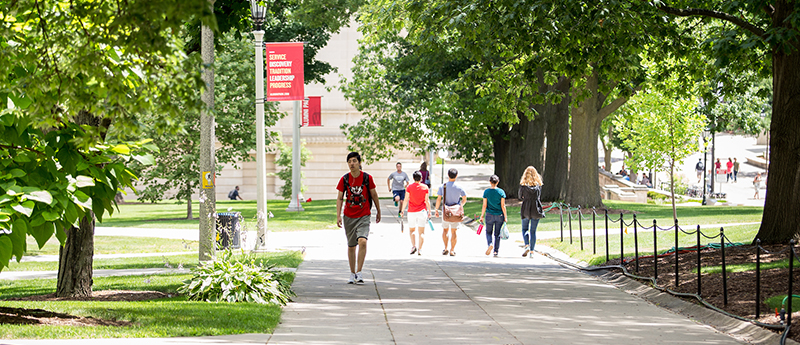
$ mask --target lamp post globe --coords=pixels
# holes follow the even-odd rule
[[[262,28],[266,13],[267,8],[263,1],[255,0],[250,0],[253,24],[253,28],[255,56],[255,79],[256,83],[255,92],[256,116],[256,127],[257,150],[256,154],[257,172],[257,240],[255,245],[255,249],[264,249],[266,245],[267,202],[266,175],[265,140],[264,115],[264,79],[263,40],[264,32]]]

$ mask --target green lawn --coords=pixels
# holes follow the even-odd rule
[[[161,268],[166,267],[175,268],[182,267],[186,269],[190,269],[196,267],[199,261],[197,253],[189,254],[160,256],[97,259],[93,260],[93,269],[130,269]],[[289,256],[285,252],[265,253],[258,254],[262,261],[266,264],[276,265],[278,267],[297,267],[302,261],[302,257],[299,252],[292,252]],[[2,271],[54,271],[58,269],[58,263],[54,261],[42,262],[24,262],[18,263],[13,259],[8,267]],[[2,273],[0,273],[0,279],[2,279]]]
[[[94,250],[95,254],[117,254],[140,253],[152,253],[185,252],[198,251],[198,241],[189,241],[159,238],[135,237],[99,236],[94,236]],[[54,236],[40,250],[37,243],[33,237],[27,236],[27,251],[24,256],[53,255],[58,255],[60,243]]]
[[[110,290],[146,290],[159,291],[176,296],[159,300],[136,302],[60,301],[45,302],[37,301],[1,301],[4,307],[39,309],[81,316],[131,321],[136,324],[131,327],[112,327],[108,326],[82,327],[28,325],[3,325],[0,329],[0,338],[7,339],[117,338],[138,337],[166,337],[220,335],[250,333],[271,333],[279,322],[281,310],[280,306],[245,303],[211,303],[188,301],[183,297],[177,295],[177,288],[192,275],[188,274],[106,277],[94,277],[93,291]],[[56,284],[55,279],[32,279],[14,281],[0,280],[0,299],[54,293]],[[269,264],[285,267],[297,267],[302,259],[298,251],[262,254],[260,259]],[[132,268],[120,262],[117,267]]]
[[[103,227],[131,227],[154,228],[183,229],[197,229],[199,225],[199,204],[195,201],[193,205],[193,213],[194,219],[190,220],[185,219],[187,214],[187,204],[170,201],[165,201],[158,203],[127,203],[119,205],[119,211],[115,211],[114,215],[104,217],[103,222],[96,225]],[[336,229],[336,218],[335,214],[336,204],[335,200],[316,200],[309,203],[303,203],[304,212],[287,212],[288,201],[268,200],[267,210],[275,216],[269,219],[267,226],[270,231],[291,231],[329,229]],[[217,200],[216,212],[241,212],[244,220],[244,228],[253,231],[256,227],[256,201],[245,201]]]

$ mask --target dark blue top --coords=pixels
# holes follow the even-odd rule
[[[500,188],[489,188],[484,191],[483,198],[487,200],[487,208],[486,213],[494,215],[503,215],[501,204],[501,199],[507,198],[505,192]]]

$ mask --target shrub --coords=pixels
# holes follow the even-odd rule
[[[211,302],[246,302],[264,304],[273,303],[281,305],[286,305],[294,294],[290,288],[291,272],[284,272],[273,270],[273,266],[265,266],[252,255],[246,255],[239,257],[234,256],[232,250],[229,249],[221,252],[214,260],[202,263],[192,271],[194,275],[191,279],[185,281],[178,291],[187,295],[190,300],[197,300]]]

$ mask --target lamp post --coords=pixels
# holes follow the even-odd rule
[[[444,184],[444,161],[448,156],[448,151],[444,149],[440,149],[438,152],[438,156],[442,159],[442,170],[441,183]]]
[[[707,205],[707,194],[708,190],[707,177],[708,166],[707,165],[707,139],[709,135],[709,131],[704,131],[703,134],[703,168],[704,166],[703,173],[703,187],[702,185],[703,194],[702,205]]]
[[[256,85],[255,90],[257,145],[256,159],[257,164],[257,241],[255,249],[263,249],[266,245],[266,234],[267,210],[266,171],[264,113],[264,80],[263,39],[264,33],[262,26],[265,19],[267,9],[265,5],[261,5],[258,0],[250,0],[251,6],[251,14],[254,25],[253,29],[255,54],[255,77]]]

